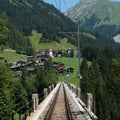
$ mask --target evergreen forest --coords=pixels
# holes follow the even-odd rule
[[[94,111],[100,120],[120,120],[120,59],[120,44],[115,43],[112,38],[107,38],[96,32],[91,38],[90,35],[91,33],[87,34],[85,30],[81,28],[80,35],[81,45],[80,43],[81,49],[81,56],[83,60],[81,64],[81,73],[82,77],[81,88],[83,93],[91,92],[93,94],[95,107]],[[29,39],[28,35],[32,35],[32,30],[37,30],[37,32],[42,33],[41,41],[51,40],[59,43],[60,39],[67,36],[58,32],[69,31],[75,32],[77,29],[76,24],[72,22],[69,18],[66,17],[53,6],[45,3],[41,0],[0,0],[0,52],[6,48],[10,48],[17,51],[17,53],[22,54],[31,55],[35,55],[35,52]],[[21,76],[17,77],[18,76],[13,76],[13,72],[5,61],[0,61],[0,117],[2,116],[6,120],[12,120],[12,113],[22,106],[27,106],[27,104],[31,99],[31,95],[34,93],[41,93],[45,87],[47,87],[52,84],[56,84],[59,80],[59,76],[57,72],[53,68],[53,63],[52,59],[48,59],[45,63],[44,70],[38,70],[36,76],[29,76],[24,68]],[[78,44],[76,35],[73,34],[71,35],[68,34],[68,41],[76,46]],[[91,65],[87,65],[87,61],[91,61]],[[26,109],[21,111],[24,113]]]

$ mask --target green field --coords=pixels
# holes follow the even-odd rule
[[[60,62],[64,63],[66,67],[69,66],[73,68],[74,68],[74,73],[69,75],[69,77],[67,74],[66,78],[66,81],[72,83],[77,86],[78,86],[78,80],[77,76],[78,70],[78,59],[76,58],[70,58],[70,59],[66,57],[67,58],[54,58],[53,61]],[[65,76],[60,76],[59,80],[60,78],[60,81],[64,81],[65,80]],[[81,60],[82,60],[82,59],[81,58]]]
[[[26,60],[26,56],[24,55],[17,54],[16,52],[12,51],[8,51],[10,50],[6,51],[0,51],[0,56],[4,57],[4,60],[7,60],[7,62],[15,62],[19,60]]]
[[[38,31],[33,30],[32,32],[32,36],[29,36],[30,39],[33,47],[35,51],[38,50],[42,49],[49,48],[56,50],[66,49],[70,48],[76,50],[78,50],[76,49],[78,48],[73,45],[67,42],[67,39],[65,38],[60,41],[60,43],[56,42],[57,41],[46,42],[42,43],[44,42],[39,42],[41,37],[42,37],[42,34],[37,32]]]
[[[68,66],[69,68],[69,66],[73,68],[74,68],[74,73],[69,75],[69,77],[67,74],[65,79],[65,76],[60,76],[59,79],[60,81],[64,81],[67,80],[66,81],[71,83],[77,86],[78,86],[78,58],[77,57],[71,58],[66,58],[68,57],[64,58],[66,57],[63,57],[59,58],[53,58],[53,61],[60,62],[64,63],[66,67]],[[88,61],[88,65],[91,65],[91,62]],[[82,62],[83,59],[81,57],[80,61]]]

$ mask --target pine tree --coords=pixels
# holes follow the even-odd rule
[[[6,43],[7,37],[8,39],[9,30],[8,25],[8,21],[6,15],[3,13],[0,18],[0,46],[1,44],[5,45]]]
[[[14,106],[13,93],[13,89],[14,81],[12,77],[12,75],[8,67],[2,63],[0,61],[0,115],[2,115],[4,119],[11,120],[11,117]]]

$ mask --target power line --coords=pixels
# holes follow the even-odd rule
[[[60,33],[78,33],[76,32],[57,32]]]
[[[71,39],[76,40],[76,39],[66,33],[76,33],[77,35],[77,32],[57,32],[64,35]]]
[[[63,4],[64,4],[66,10],[65,10],[66,12],[67,8],[65,0],[63,0]]]
[[[65,0],[60,1],[60,0],[59,1],[55,0],[53,0],[55,3],[59,11],[61,11],[61,6],[63,2],[63,4],[66,12],[67,9],[67,6]]]
[[[58,9],[59,9],[59,5],[56,0],[53,0],[55,3]]]
[[[59,1],[59,11],[61,11],[61,4],[60,0]]]

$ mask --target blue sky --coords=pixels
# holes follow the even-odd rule
[[[52,4],[62,11],[65,11],[72,6],[73,6],[81,0],[60,0],[60,8],[59,5],[59,0],[43,0],[46,2]]]
[[[61,10],[60,11],[64,12],[65,11],[69,8],[73,6],[81,0],[60,0],[60,6],[59,4],[59,0],[44,0],[45,2],[55,5],[53,6],[57,6],[55,7]],[[120,2],[120,0],[109,0],[115,2]]]

